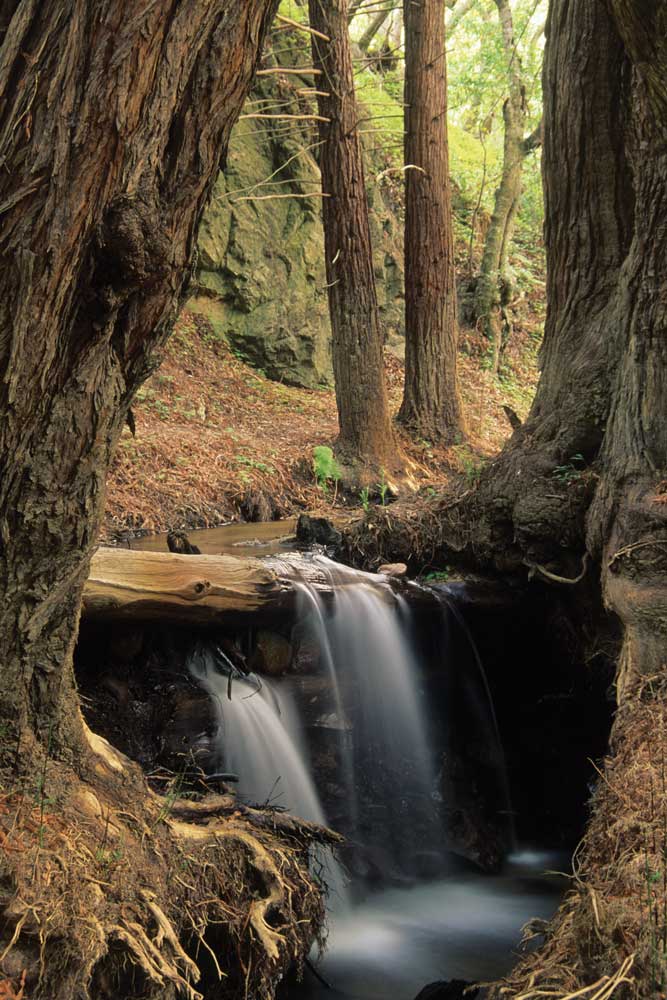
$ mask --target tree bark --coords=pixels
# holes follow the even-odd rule
[[[307,953],[323,918],[321,897],[308,872],[308,834],[293,832],[289,842],[250,828],[244,818],[190,823],[170,818],[170,801],[149,791],[139,769],[84,726],[75,689],[71,664],[84,586],[103,508],[106,472],[133,394],[155,365],[186,290],[199,222],[253,74],[277,0],[137,0],[129,5],[121,0],[10,0],[0,5],[0,580],[0,764],[3,785],[1,927],[2,983],[12,996],[27,994],[34,1000],[140,995],[148,1000],[201,999],[195,987],[203,964],[193,942],[224,968],[228,988],[243,965],[242,992],[271,997],[278,979]],[[229,873],[246,871],[253,890],[248,895]],[[276,906],[285,917],[278,934],[266,920]]]
[[[0,715],[12,734],[14,749],[22,738],[56,729],[62,739],[78,739],[78,713],[71,709],[73,686],[71,662],[82,591],[102,512],[105,476],[134,391],[157,364],[187,284],[198,224],[254,70],[276,2],[267,0],[200,3],[138,0],[129,12],[120,0],[81,0],[48,5],[18,0],[3,4],[0,16],[0,207],[0,507],[0,646],[3,650]]]
[[[508,291],[501,286],[509,286],[507,259],[522,188],[522,175],[524,159],[541,143],[541,130],[537,130],[530,136],[524,138],[527,110],[520,60],[515,42],[512,11],[508,0],[496,0],[507,67],[509,94],[503,105],[504,137],[501,181],[495,195],[494,208],[486,237],[475,294],[475,315],[481,320],[484,332],[493,344],[492,372],[498,374],[503,337],[503,320],[502,313],[503,297]]]
[[[323,212],[327,282],[332,331],[332,350],[340,431],[336,451],[343,463],[356,469],[355,478],[376,483],[379,470],[395,473],[401,465],[389,414],[383,363],[383,333],[379,316],[372,260],[367,198],[357,120],[353,73],[348,34],[347,0],[309,0],[310,25],[330,40],[312,36],[313,60],[327,86],[318,97],[319,114],[326,120],[319,122],[320,158],[323,192]]]
[[[447,133],[447,85],[444,24],[445,0],[425,0],[417,4],[406,0],[404,7],[406,59],[405,68],[405,131],[406,197],[405,241],[406,330],[405,387],[399,420],[421,437],[449,442],[460,439],[465,429],[456,377],[457,331],[456,291]]]

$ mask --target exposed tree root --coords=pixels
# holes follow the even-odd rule
[[[122,997],[200,1000],[206,997],[272,997],[277,984],[290,965],[302,966],[313,940],[322,940],[324,915],[322,890],[309,871],[309,845],[340,839],[330,831],[277,813],[238,807],[232,796],[214,796],[199,802],[159,797],[147,790],[138,768],[93,734],[89,742],[99,751],[83,762],[80,778],[60,762],[48,759],[37,764],[35,773],[0,796],[0,902],[3,920],[0,935],[0,997],[30,996],[30,1000],[113,1000]]]

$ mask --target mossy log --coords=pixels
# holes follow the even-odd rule
[[[108,548],[100,548],[92,558],[89,576],[84,589],[83,618],[103,620],[167,620],[178,623],[219,624],[238,619],[240,615],[252,614],[256,621],[296,607],[297,591],[290,579],[292,572],[290,562],[281,560],[267,561],[223,555],[188,555]],[[332,588],[324,573],[306,560],[300,560],[298,577],[308,579],[324,595],[331,594]]]

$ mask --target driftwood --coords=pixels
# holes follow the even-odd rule
[[[92,559],[90,573],[84,589],[82,616],[89,620],[130,621],[162,620],[175,623],[223,624],[245,614],[253,614],[256,620],[296,608],[297,591],[290,580],[290,562],[282,560],[263,561],[253,558],[240,558],[224,555],[187,555],[115,548],[100,548]],[[299,576],[314,584],[323,595],[331,595],[331,587],[321,570],[304,560],[299,566]]]

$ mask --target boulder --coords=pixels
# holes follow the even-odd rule
[[[261,630],[257,633],[255,649],[249,661],[249,665],[253,671],[271,676],[279,676],[285,673],[289,669],[292,658],[292,646],[286,638],[278,633],[267,630]]]
[[[248,120],[233,131],[225,173],[220,174],[200,228],[198,242],[199,257],[196,283],[198,294],[209,298],[209,308],[193,302],[187,307],[195,313],[205,308],[216,335],[227,341],[234,351],[274,380],[309,388],[332,385],[331,341],[321,213],[320,174],[314,153],[308,151],[313,139],[309,123],[300,132],[296,123],[290,134]],[[403,352],[403,311],[402,228],[394,205],[382,186],[369,183],[370,220],[379,305],[389,349]],[[285,104],[283,111],[304,112],[295,93],[293,108]],[[257,187],[265,179],[277,175],[279,186]],[[368,176],[372,177],[380,166],[370,162]],[[283,102],[292,93],[288,90],[280,95]]]
[[[338,546],[343,537],[330,521],[322,517],[314,517],[302,513],[297,520],[296,531],[297,541],[305,545],[319,544],[325,546]]]

